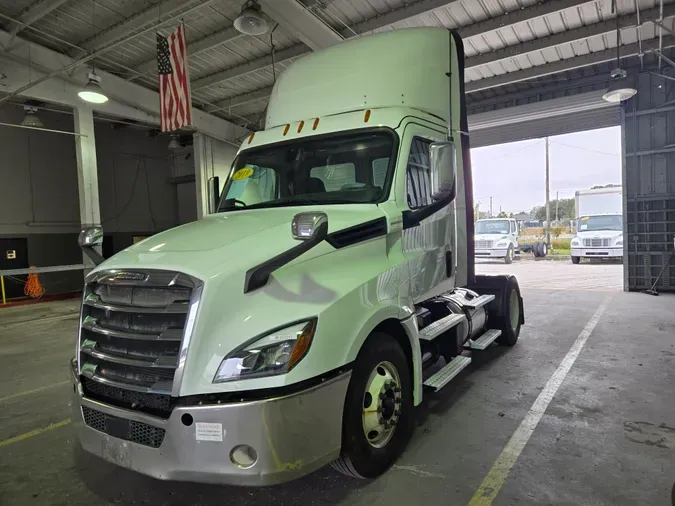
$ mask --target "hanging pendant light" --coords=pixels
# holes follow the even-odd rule
[[[245,3],[240,13],[234,22],[234,26],[237,31],[246,35],[262,35],[268,31],[268,23],[264,18],[259,4],[255,1],[250,1]]]
[[[602,98],[606,101],[612,103],[619,103],[632,97],[638,92],[632,80],[628,78],[626,71],[621,68],[620,57],[621,35],[620,37],[619,15],[616,6],[616,0],[614,0],[612,6],[613,12],[616,13],[616,68],[611,71],[610,75],[610,79],[607,91],[603,94]]]
[[[612,103],[619,103],[632,97],[637,94],[637,90],[634,85],[631,79],[628,78],[626,71],[619,68],[612,70],[608,89],[602,97],[605,101]]]
[[[108,101],[108,97],[100,86],[101,78],[93,72],[88,74],[88,82],[80,92],[78,93],[79,97],[88,102],[98,104],[104,103]]]
[[[31,106],[24,106],[24,112],[25,114],[20,126],[38,128],[43,128],[44,124],[37,115],[38,108]]]
[[[181,148],[180,139],[178,134],[173,134],[172,136],[171,134],[171,139],[168,145],[168,149],[172,150],[176,150]]]

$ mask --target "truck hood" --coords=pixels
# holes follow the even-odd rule
[[[153,236],[117,254],[98,266],[96,270],[115,269],[157,269],[182,272],[201,280],[202,285],[196,293],[195,315],[187,339],[188,347],[179,396],[261,388],[296,382],[324,372],[325,360],[306,360],[287,374],[269,378],[257,378],[216,384],[212,381],[221,362],[226,355],[246,342],[292,323],[317,317],[324,322],[319,331],[329,333],[335,324],[325,315],[329,309],[343,317],[358,311],[351,306],[345,307],[345,296],[382,272],[396,266],[396,260],[388,258],[387,235],[337,249],[325,241],[274,272],[264,287],[244,293],[245,277],[248,270],[299,244],[291,235],[291,222],[295,213],[320,209],[315,207],[260,209],[218,214]],[[320,210],[328,214],[329,233],[387,216],[377,205],[358,205],[324,206]],[[313,344],[314,353],[321,357],[321,346],[331,346],[330,342],[317,337],[322,342]]]
[[[477,234],[473,237],[475,241],[484,240],[490,240],[495,242],[495,243],[503,239],[507,239],[509,235],[503,234]]]
[[[600,230],[596,231],[578,231],[576,236],[580,239],[594,239],[592,238],[601,239],[609,238],[611,239],[615,239],[621,236],[623,233],[622,231],[612,230]]]
[[[288,207],[246,210],[215,214],[152,236],[120,252],[103,263],[95,269],[128,268],[138,268],[176,270],[205,280],[215,271],[244,271],[298,244],[292,237],[290,223],[297,212],[324,211],[329,217],[329,233],[385,216],[377,205],[333,205],[324,207],[312,206]],[[312,251],[297,260],[301,261],[312,256]]]

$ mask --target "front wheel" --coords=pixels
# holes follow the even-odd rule
[[[505,264],[511,264],[513,260],[514,256],[514,250],[513,245],[510,245],[507,251],[507,253],[505,257]]]
[[[580,262],[580,257],[576,256],[572,256],[571,259],[573,264],[579,264]]]
[[[340,457],[331,464],[335,469],[348,476],[359,478],[374,478],[385,472],[399,457],[407,445],[414,429],[412,380],[407,358],[401,347],[393,337],[381,332],[375,332],[368,339],[359,353],[351,377],[345,402],[342,425],[342,448]]]

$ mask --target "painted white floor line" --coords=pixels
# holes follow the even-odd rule
[[[493,465],[491,469],[470,501],[469,506],[490,506],[496,497],[517,460],[533,433],[554,396],[585,345],[590,335],[608,306],[614,294],[605,298],[579,335],[559,366],[549,380]]]

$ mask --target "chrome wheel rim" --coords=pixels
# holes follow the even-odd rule
[[[395,366],[388,361],[378,363],[371,373],[367,382],[362,404],[363,408],[362,417],[363,430],[367,441],[373,448],[383,448],[391,439],[396,429],[399,420],[402,401],[402,394],[399,374]]]
[[[512,289],[510,294],[509,301],[509,307],[510,323],[513,330],[515,331],[519,323],[520,318],[519,309],[520,311],[519,303],[516,290]]]

